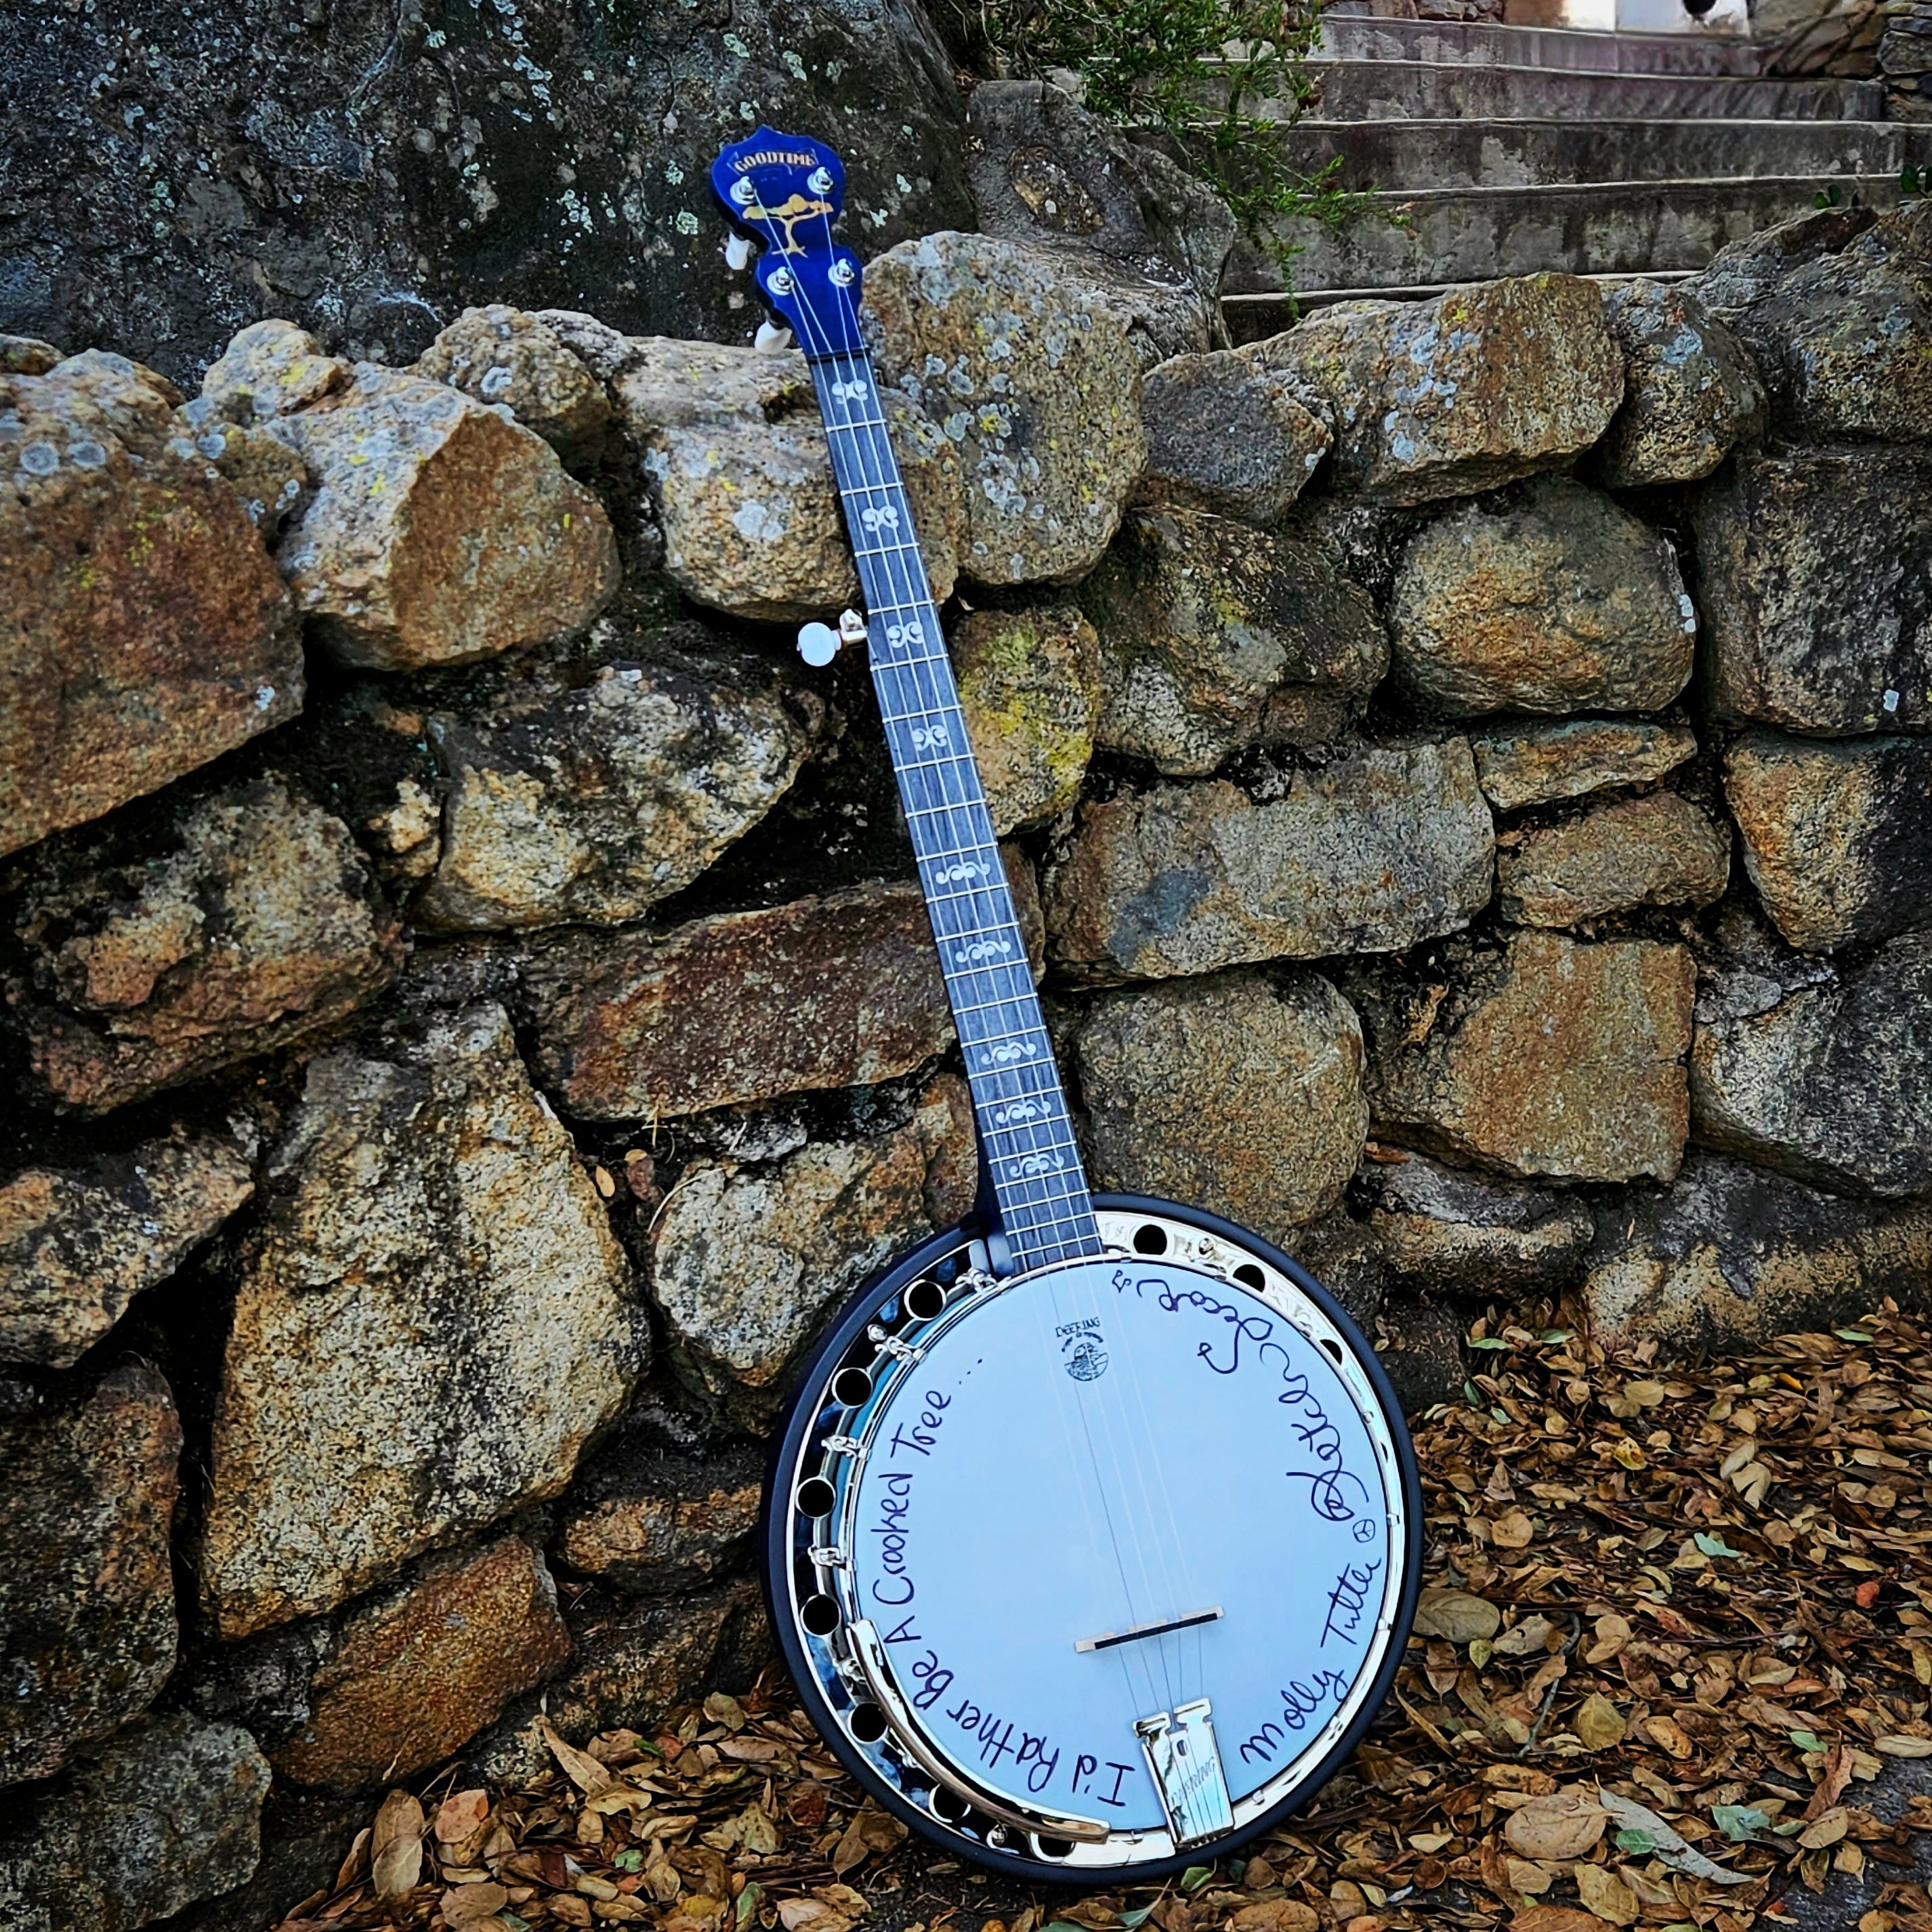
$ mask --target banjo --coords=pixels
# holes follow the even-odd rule
[[[831,236],[844,183],[838,157],[816,140],[763,129],[718,156],[711,182],[735,222],[734,265],[761,242],[755,280],[809,363],[867,610],[800,633],[807,662],[826,664],[843,642],[865,645],[971,1092],[981,1159],[980,1209],[877,1275],[843,1310],[806,1362],[776,1444],[763,1535],[772,1626],[806,1709],[832,1750],[878,1804],[946,1849],[1012,1876],[1088,1883],[1156,1880],[1238,1847],[1282,1819],[1339,1767],[1388,1694],[1412,1619],[1420,1570],[1420,1492],[1399,1406],[1371,1348],[1335,1301],[1287,1255],[1211,1214],[1146,1198],[1094,1194],[1087,1182],[859,322],[860,264]]]

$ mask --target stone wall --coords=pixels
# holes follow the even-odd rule
[[[648,1720],[700,1682],[740,1682],[767,1654],[748,1564],[762,1450],[790,1364],[838,1297],[973,1198],[971,1126],[862,662],[806,672],[784,628],[854,594],[809,384],[796,355],[626,334],[582,313],[472,311],[405,368],[339,358],[290,322],[243,329],[191,397],[118,356],[5,341],[1,959],[14,1105],[0,1123],[0,1920],[32,1927],[260,1928],[329,1876],[370,1792],[460,1759],[490,1777],[531,1764],[540,1704],[568,1736]],[[1412,1405],[1459,1398],[1471,1315],[1571,1294],[1606,1334],[1715,1347],[1924,1291],[1932,1234],[1932,202],[1882,218],[1833,209],[1736,246],[1688,286],[1539,278],[1320,314],[1270,341],[1217,350],[1186,273],[1151,282],[1132,246],[941,231],[873,260],[866,312],[1000,829],[1096,1178],[1232,1214],[1322,1270],[1377,1340]],[[1061,112],[1022,89],[1012,118]]]

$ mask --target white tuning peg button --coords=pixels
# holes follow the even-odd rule
[[[815,668],[829,665],[839,651],[843,640],[838,632],[823,622],[814,622],[804,625],[797,633],[797,648],[806,664]]]
[[[759,351],[774,352],[788,348],[792,344],[792,334],[789,327],[776,326],[768,322],[760,322],[755,335],[754,346]]]
[[[741,272],[746,268],[752,259],[752,244],[749,238],[741,234],[734,233],[728,240],[724,252],[728,268],[734,272]]]

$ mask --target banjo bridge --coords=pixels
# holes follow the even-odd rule
[[[1100,1652],[1130,1642],[1207,1624],[1220,1619],[1224,1615],[1221,1606],[1216,1606],[1185,1612],[1174,1618],[1156,1620],[1134,1625],[1124,1630],[1076,1640],[1076,1652],[1084,1654]]]
[[[1204,1697],[1138,1720],[1136,1728],[1178,1850],[1230,1832],[1234,1823],[1225,1774],[1213,1730],[1210,1701]]]

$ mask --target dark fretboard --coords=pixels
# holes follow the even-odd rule
[[[973,1098],[982,1150],[1014,1268],[1024,1268],[1099,1250],[1085,1177],[914,530],[912,514],[886,430],[870,359],[862,350],[812,358],[812,368],[866,604],[871,668]]]

